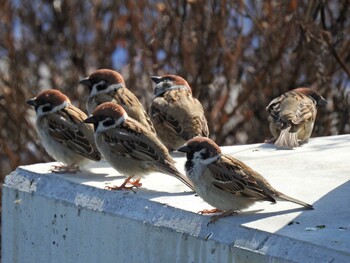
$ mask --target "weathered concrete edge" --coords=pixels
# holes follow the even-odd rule
[[[208,221],[208,217],[203,216],[142,198],[138,198],[137,194],[118,192],[113,192],[85,185],[77,184],[61,178],[57,175],[49,174],[51,175],[33,173],[19,167],[13,172],[5,178],[5,182],[3,187],[39,195],[48,198],[61,201],[78,209],[89,209],[111,214],[120,217],[125,217],[146,224],[158,227],[162,227],[183,234],[193,236],[202,240],[209,240],[231,246],[236,249],[249,253],[263,255],[268,260],[275,259],[285,261],[293,261],[298,262],[306,260],[312,262],[320,261],[327,262],[350,262],[350,254],[282,236],[222,221],[217,222],[216,224],[207,226]]]

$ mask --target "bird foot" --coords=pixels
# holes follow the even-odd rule
[[[80,172],[80,170],[78,166],[74,164],[68,166],[62,165],[52,165],[50,171],[53,173],[75,173]]]
[[[133,187],[134,187],[138,188],[142,186],[142,182],[141,184],[140,181],[142,179],[137,179],[133,181],[129,181],[129,183],[133,185]]]
[[[236,214],[238,213],[235,211],[226,211],[222,213],[221,214],[212,216],[210,220],[207,225],[208,227],[211,224],[213,224],[220,219],[226,217]]]
[[[135,192],[134,189],[137,188],[141,187],[143,185],[140,182],[141,179],[137,179],[133,181],[129,181],[133,178],[132,177],[128,177],[123,183],[122,185],[118,186],[106,186],[105,189],[110,190],[133,190],[131,191]],[[129,183],[133,186],[127,186],[127,185]]]

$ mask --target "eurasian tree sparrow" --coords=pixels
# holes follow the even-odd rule
[[[212,210],[204,210],[203,213],[223,212],[222,214],[212,217],[211,222],[215,222],[217,219],[234,214],[238,210],[246,208],[258,201],[268,201],[274,203],[279,199],[295,203],[310,209],[314,208],[311,205],[283,194],[272,187],[265,178],[242,162],[228,155],[222,154],[221,150],[217,144],[210,139],[202,137],[197,137],[190,140],[177,151],[187,153],[187,160],[185,164],[185,170],[188,177],[192,182],[195,190],[201,198],[216,209]]]
[[[47,153],[57,161],[66,165],[58,166],[51,171],[56,172],[75,172],[79,170],[79,166],[83,165],[90,160],[99,161],[101,156],[96,147],[94,142],[93,131],[93,126],[82,122],[87,118],[86,114],[76,107],[72,105],[68,97],[59,91],[54,89],[50,89],[41,92],[34,98],[27,101],[29,105],[34,106],[36,113],[36,127],[42,143]]]
[[[139,100],[137,98],[126,86],[123,77],[117,72],[113,70],[105,69],[99,69],[86,78],[81,80],[79,83],[89,88],[90,92],[88,99],[86,103],[88,114],[92,114],[92,113],[97,106],[105,102],[114,102],[122,106],[125,110],[129,116],[138,121],[153,132],[156,132],[150,119]]]
[[[144,176],[153,172],[161,172],[173,176],[181,181],[193,190],[192,185],[189,180],[176,169],[174,162],[167,149],[159,140],[155,134],[135,120],[127,115],[126,111],[118,104],[110,102],[106,102],[98,106],[90,117],[85,120],[85,122],[94,124],[95,130],[95,140],[98,148],[104,157],[111,166],[122,174],[128,177],[121,186],[107,187],[114,190],[131,189],[125,186],[129,183],[139,186],[139,180]],[[129,181],[132,179],[137,179],[136,182]]]
[[[272,141],[275,141],[275,145],[279,148],[291,149],[307,142],[311,135],[316,117],[317,111],[316,105],[326,105],[327,101],[316,91],[310,88],[304,88],[298,88],[281,95],[270,102],[266,109],[269,115],[268,119],[270,123],[270,130],[274,138]]]
[[[156,84],[154,91],[154,97],[150,109],[150,116],[156,130],[157,134],[166,147],[171,151],[175,150],[190,139],[196,136],[200,136],[209,137],[209,132],[207,122],[202,105],[197,99],[192,96],[192,91],[187,81],[180,77],[175,75],[166,75],[162,76],[152,76],[151,78]]]

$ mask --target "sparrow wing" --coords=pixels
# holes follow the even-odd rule
[[[230,156],[222,155],[222,157],[216,162],[208,166],[213,178],[212,184],[219,189],[226,192],[230,193],[234,195],[240,195],[248,198],[260,200],[265,200],[273,202],[276,202],[274,198],[267,193],[274,190],[264,178],[259,174],[246,165],[242,162]]]
[[[138,99],[130,90],[124,87],[125,88],[121,88],[114,92],[113,96],[115,101],[119,104],[125,109],[129,116],[130,117],[138,121],[153,132],[155,133],[155,128],[154,130],[153,124],[149,117],[147,113]]]
[[[309,204],[302,201],[286,195],[276,190],[258,173],[240,161],[228,155],[222,155],[220,160],[208,166],[213,178],[212,184],[219,189],[234,195],[239,195],[256,200],[266,200],[275,203],[277,199],[288,201],[298,204],[307,208],[308,209],[313,209],[312,205]]]
[[[105,142],[109,143],[114,154],[121,155],[127,158],[131,158],[143,162],[148,162],[148,164],[154,167],[154,170],[171,175],[178,179],[192,189],[194,189],[192,183],[183,175],[178,171],[174,164],[174,162],[167,149],[159,140],[154,133],[151,132],[132,118],[128,118],[128,120],[123,123],[121,127],[117,127],[104,133],[104,138]]]
[[[71,105],[69,105],[58,113],[59,114],[54,114],[48,118],[49,130],[50,135],[56,140],[70,148],[70,149],[87,158],[96,161],[100,160],[101,156],[96,147],[94,143],[93,133],[93,129],[91,125],[83,123],[84,119],[88,116],[79,109]]]
[[[286,96],[282,95],[272,100],[268,106],[267,105],[266,109],[269,115],[269,119],[273,122],[277,124],[280,120],[281,103],[285,97]]]
[[[188,140],[196,136],[203,136],[207,137],[209,133],[207,122],[204,113],[203,107],[197,99],[193,98],[190,92],[186,90],[173,90],[168,92],[162,97],[156,97],[153,101],[151,107],[151,113],[152,119],[157,125],[156,126],[162,125],[183,139]]]
[[[310,99],[305,96],[303,99],[298,101],[298,106],[295,115],[292,119],[291,121],[295,124],[297,125],[303,123],[303,122],[312,118],[316,115],[316,106],[314,102]]]
[[[153,133],[150,133],[150,131],[142,126],[136,121],[129,118],[124,122],[122,126],[106,132],[104,133],[105,141],[109,143],[115,154],[118,154],[128,158],[132,158],[141,161],[157,162],[164,163],[164,161],[168,156],[171,158],[166,148],[159,141]]]
[[[207,121],[204,112],[202,104],[196,98],[192,98],[193,102],[192,104],[194,109],[196,113],[192,120],[193,125],[196,135],[199,136],[208,137],[209,135],[209,131]]]
[[[162,103],[152,103],[151,108],[151,113],[154,123],[156,123],[160,125],[163,125],[169,129],[174,133],[177,134],[182,137],[184,130],[180,122],[174,117],[167,112],[167,110]],[[159,98],[157,98],[158,100],[159,102]]]
[[[306,96],[294,91],[291,91],[280,96],[271,101],[269,105],[267,106],[267,110],[269,115],[269,119],[275,123],[279,126],[282,127],[285,122],[290,122],[296,125],[298,125],[311,118],[313,118],[316,114],[316,106],[314,101]]]

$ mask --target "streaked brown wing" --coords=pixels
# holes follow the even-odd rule
[[[301,101],[300,101],[295,114],[291,121],[295,124],[299,124],[311,118],[315,115],[316,107],[315,103],[310,99],[308,98],[306,98]]]
[[[56,114],[49,118],[49,132],[52,137],[56,140],[65,145],[72,150],[81,155],[89,159],[97,161],[101,159],[101,156],[93,142],[93,131],[86,124],[82,122],[86,117],[84,113],[77,108],[73,107],[67,107],[60,112],[62,114]]]
[[[124,122],[122,126],[106,132],[104,133],[105,141],[111,145],[111,147],[115,153],[138,160],[142,161],[157,162],[163,163],[165,159],[171,158],[166,149],[158,140],[153,133],[151,133],[142,126],[142,127],[134,120],[128,118],[128,123]]]
[[[285,97],[285,95],[282,95],[272,100],[268,106],[266,108],[267,111],[270,117],[270,118],[274,123],[278,123],[280,120],[281,103]]]
[[[230,156],[223,155],[220,160],[212,164],[208,167],[212,174],[214,180],[212,184],[221,190],[231,193],[235,195],[239,195],[254,199],[267,200],[274,202],[276,201],[269,195],[266,192],[260,185],[258,181],[253,177],[256,176],[260,180],[261,175],[258,174],[250,168],[240,161]]]
[[[131,91],[126,88],[122,88],[118,90],[113,94],[114,100],[116,102],[122,106],[125,109],[129,116],[139,121],[153,132],[155,133],[155,128],[154,130],[153,124],[150,118],[140,102],[136,96]]]
[[[185,136],[184,135],[184,130],[182,126],[178,120],[174,117],[167,113],[167,110],[165,105],[160,103],[152,103],[151,108],[151,112],[152,118],[154,122],[165,126],[181,137]]]

